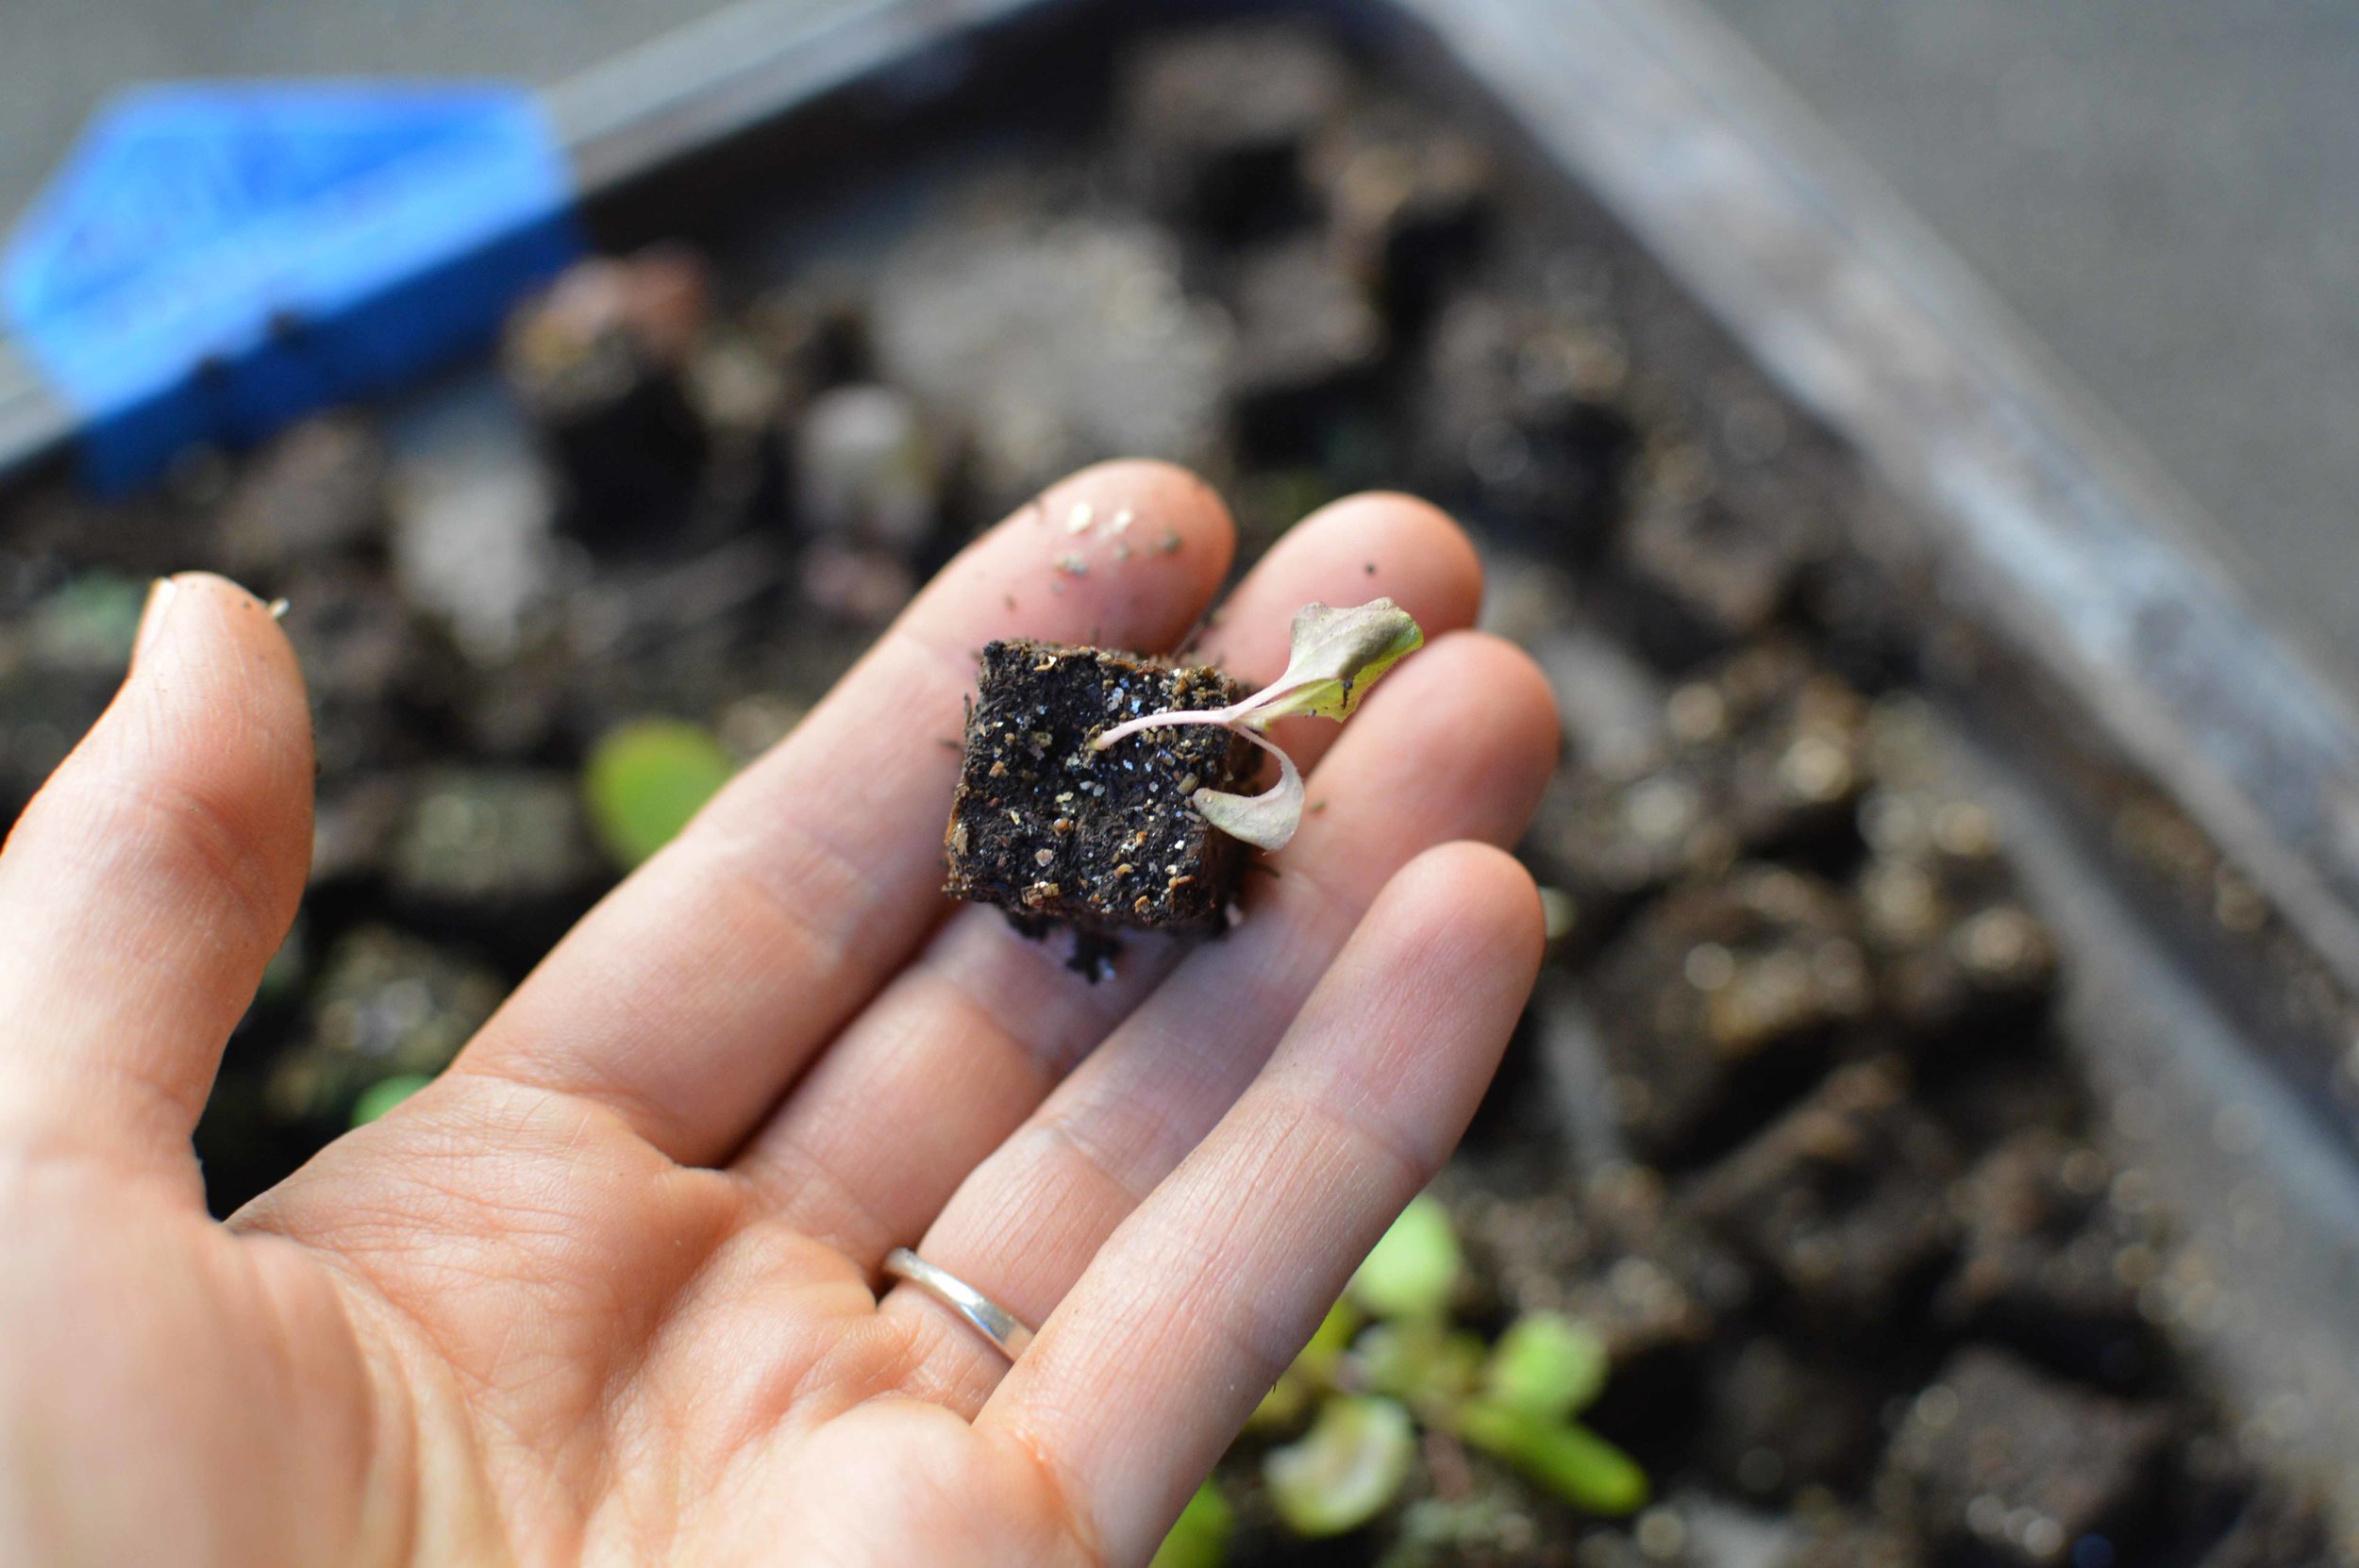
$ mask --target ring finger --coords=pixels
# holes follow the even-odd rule
[[[1313,778],[1312,797],[1326,804],[1276,860],[1280,876],[1230,940],[1197,949],[959,1189],[916,1250],[929,1261],[971,1283],[1027,1323],[1042,1323],[1114,1229],[1187,1155],[1246,1090],[1387,880],[1424,849],[1457,839],[1509,844],[1518,836],[1556,760],[1557,723],[1545,679],[1522,652],[1485,635],[1461,633],[1443,639],[1373,692]],[[911,1333],[910,1391],[973,1414],[1004,1372],[1006,1361],[940,1304],[902,1288],[884,1306]]]

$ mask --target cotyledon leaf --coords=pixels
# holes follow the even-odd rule
[[[1326,717],[1340,722],[1349,716],[1364,693],[1391,666],[1422,645],[1422,631],[1413,617],[1386,596],[1356,607],[1338,609],[1315,602],[1303,606],[1296,614],[1291,631],[1289,665],[1277,681],[1238,706],[1242,717],[1259,730],[1280,718],[1297,715]]]

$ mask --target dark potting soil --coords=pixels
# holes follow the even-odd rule
[[[1209,934],[1223,928],[1246,847],[1213,827],[1189,802],[1195,789],[1247,792],[1259,748],[1225,727],[1193,725],[1149,729],[1098,752],[1091,742],[1110,726],[1149,712],[1222,708],[1249,694],[1246,687],[1210,668],[1181,667],[1117,652],[995,640],[983,649],[979,692],[967,721],[962,764],[945,840],[950,896],[999,906],[1030,935],[1061,924],[1087,933],[1130,928]]]

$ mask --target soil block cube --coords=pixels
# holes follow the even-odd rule
[[[2174,1433],[2168,1408],[2126,1403],[2056,1380],[2002,1353],[1972,1345],[1954,1356],[1935,1384],[1916,1398],[1887,1453],[1875,1490],[1888,1515],[1912,1515],[1921,1534],[1941,1546],[1944,1560],[1977,1568],[2033,1568],[2072,1560],[2071,1549],[2085,1537],[2104,1538],[2108,1560],[2143,1560],[2126,1534],[2151,1520],[2154,1487]]]
[[[663,524],[682,516],[694,495],[709,452],[709,436],[681,375],[703,324],[708,285],[701,264],[684,254],[658,249],[627,259],[593,259],[574,266],[543,296],[512,316],[502,342],[502,363],[510,388],[535,425],[565,482],[567,525],[594,546],[641,542],[668,535]]]
[[[1240,443],[1251,461],[1271,462],[1313,459],[1326,449],[1328,433],[1340,419],[1368,407],[1386,349],[1383,325],[1362,285],[1313,238],[1265,248],[1242,262],[1232,302],[1240,331],[1230,371],[1230,390]]]
[[[1958,1161],[1953,1143],[1912,1098],[1909,1074],[1900,1059],[1887,1054],[1840,1068],[1805,1100],[1682,1190],[1682,1201],[1690,1216],[1719,1230],[1767,1268],[1817,1325],[1857,1345],[1854,1330],[1892,1328],[1928,1289],[1954,1254],[1955,1223],[1946,1201]]]
[[[1614,1110],[1624,1135],[1640,1157],[1666,1165],[1699,1165],[1732,1149],[1808,1091],[1834,1043],[1865,1016],[1872,995],[1855,938],[1855,916],[1834,885],[1806,874],[1764,863],[1741,863],[1712,881],[1674,891],[1641,912],[1605,951],[1594,975],[1604,1059],[1614,1078]]]
[[[1317,131],[1342,108],[1351,92],[1351,72],[1332,43],[1314,30],[1282,21],[1214,27],[1151,42],[1127,62],[1117,92],[1125,149],[1138,167],[1150,205],[1221,238],[1232,240],[1271,233],[1308,215],[1310,204],[1300,170],[1304,151]]]
[[[1089,742],[1113,725],[1147,712],[1219,708],[1242,699],[1250,690],[1212,668],[1176,668],[1119,652],[997,640],[983,650],[979,695],[967,722],[962,766],[945,839],[951,896],[999,906],[1028,933],[1063,923],[1087,932],[1137,928],[1199,933],[1219,932],[1244,863],[1246,845],[1214,829],[1189,801],[1197,787],[1249,793],[1259,748],[1224,727],[1190,725],[1135,734],[1100,753]]]
[[[1941,1323],[1951,1330],[2008,1343],[2048,1364],[2100,1384],[2134,1385],[2161,1365],[2167,1352],[2140,1308],[2134,1274],[2126,1261],[2162,1241],[2154,1217],[2124,1210],[2106,1195],[2114,1171],[2094,1148],[2051,1128],[2032,1126],[2001,1143],[1953,1188],[1949,1204],[1962,1225],[1961,1260],[1936,1299]]]

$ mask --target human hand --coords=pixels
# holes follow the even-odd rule
[[[261,606],[221,579],[184,575],[152,604],[131,676],[110,710],[23,816],[0,862],[0,1558],[12,1562],[306,1564],[527,1562],[1139,1563],[1395,1213],[1447,1158],[1492,1072],[1537,970],[1543,921],[1530,878],[1506,854],[1554,764],[1557,725],[1544,680],[1523,654],[1470,630],[1481,574],[1464,536],[1421,502],[1374,495],[1336,503],[1289,533],[1236,591],[1203,651],[1255,685],[1278,674],[1297,606],[1393,595],[1430,638],[1348,725],[1281,729],[1323,807],[1247,890],[1246,924],[1225,942],[1131,941],[1114,977],[1092,986],[990,909],[944,905],[939,846],[975,649],[995,634],[1166,648],[1196,623],[1230,560],[1230,522],[1200,480],[1158,464],[1089,469],[977,542],[932,583],[822,706],[567,936],[440,1079],[220,1226],[208,1218],[189,1139],[227,1039],[297,908],[310,842],[310,726],[293,652]],[[877,1296],[884,1254],[906,1243],[1041,1328],[1014,1367],[955,1315],[906,1286]],[[1057,577],[1079,501],[1136,514],[1129,559]]]

